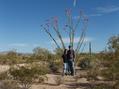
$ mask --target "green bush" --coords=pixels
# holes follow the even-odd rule
[[[62,77],[60,76],[56,76],[55,81],[57,85],[59,85],[63,83]]]
[[[94,59],[96,60],[92,60],[91,63],[91,67],[89,69],[87,74],[89,74],[87,76],[89,80],[92,79],[97,80],[97,76],[100,76],[101,74],[101,70],[102,72],[101,67],[101,63],[99,59]]]
[[[91,59],[87,58],[80,60],[80,63],[79,61],[78,66],[82,68],[82,69],[86,69],[91,67]]]
[[[113,87],[102,84],[97,86],[96,86],[93,88],[91,89],[113,89]]]
[[[4,73],[0,73],[0,80],[2,80],[9,79],[8,72],[2,72]]]
[[[119,79],[114,86],[114,89],[119,89]]]
[[[40,79],[40,76],[43,76],[48,73],[48,71],[46,67],[42,66],[35,65],[37,66],[33,65],[31,66],[24,66],[15,68],[11,68],[10,70],[10,74],[13,78],[15,80],[21,85],[23,89],[29,89],[31,87],[32,83],[34,83],[36,79]]]
[[[53,73],[58,73],[60,66],[55,62],[50,62],[49,64],[50,72]]]
[[[2,80],[0,85],[0,89],[20,89],[20,88],[16,81],[10,80]]]
[[[83,69],[91,67],[90,66],[90,61],[87,59],[83,60],[82,60],[80,64],[80,67]]]
[[[106,69],[107,70],[102,71],[102,75],[106,78],[110,80],[117,81],[115,80],[119,80],[119,68],[118,70],[119,66],[119,60],[112,62],[111,66]]]

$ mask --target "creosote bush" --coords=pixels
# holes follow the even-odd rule
[[[91,89],[113,89],[113,87],[107,85],[102,84],[102,85],[95,86]]]
[[[89,58],[85,58],[85,59],[80,60],[79,64],[77,65],[83,69],[87,69],[91,67],[90,62],[91,62]]]
[[[49,68],[51,73],[58,73],[60,68],[62,68],[59,66],[61,65],[55,62],[50,62],[49,64]]]
[[[42,81],[40,80],[41,78],[41,76],[46,76],[44,75],[48,73],[47,67],[46,69],[45,66],[41,66],[35,65],[37,66],[24,66],[15,68],[11,68],[10,70],[10,74],[13,78],[15,80],[18,82],[22,89],[29,89],[33,83],[34,83],[36,79],[39,79],[41,83],[42,82],[44,81],[42,77]]]
[[[63,83],[62,77],[60,76],[56,76],[55,81],[57,85],[59,85]]]
[[[20,89],[20,88],[16,81],[12,80],[2,80],[0,85],[0,89]]]

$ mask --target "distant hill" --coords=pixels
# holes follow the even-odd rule
[[[18,55],[27,56],[29,56],[33,54],[31,53],[22,53],[16,52]],[[9,52],[13,52],[15,51],[2,51],[1,53],[0,51],[0,55],[5,55],[9,53]]]

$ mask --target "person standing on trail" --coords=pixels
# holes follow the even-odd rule
[[[67,52],[69,50],[65,49],[63,55],[62,55],[64,66],[64,70],[63,71],[66,76],[68,72],[68,65]]]
[[[69,49],[67,53],[67,56],[69,68],[72,76],[74,76],[74,65],[75,53],[72,46],[69,46]]]

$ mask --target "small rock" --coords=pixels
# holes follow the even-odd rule
[[[80,78],[80,80],[79,78],[77,82],[80,83],[89,83],[89,80],[88,82],[86,78]]]
[[[100,76],[95,77],[98,79],[96,80],[104,80],[104,78]]]

